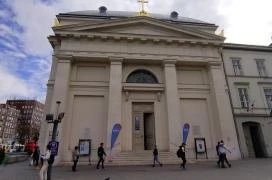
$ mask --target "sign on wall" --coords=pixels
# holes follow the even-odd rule
[[[195,138],[195,147],[196,159],[198,158],[198,154],[206,153],[206,159],[208,159],[206,145],[205,138]]]
[[[91,140],[89,139],[80,139],[79,142],[79,152],[80,156],[90,156],[91,144]]]

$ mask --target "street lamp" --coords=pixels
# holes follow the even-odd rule
[[[52,168],[52,166],[54,162],[55,156],[57,155],[58,151],[58,146],[59,142],[56,141],[58,125],[60,123],[64,116],[64,112],[59,113],[59,107],[61,103],[62,102],[58,101],[56,103],[57,105],[56,118],[54,118],[54,114],[47,114],[46,117],[46,121],[49,123],[53,123],[53,129],[51,141],[49,143],[51,147],[51,152],[50,159],[52,159],[52,162],[48,163],[49,167],[48,165],[47,179],[50,180],[51,180]]]

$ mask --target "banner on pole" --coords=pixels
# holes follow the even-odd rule
[[[185,123],[183,127],[183,139],[182,143],[186,143],[189,132],[190,125],[187,123]]]
[[[119,134],[121,130],[121,125],[117,123],[117,124],[114,125],[112,130],[111,141],[111,150],[113,148]]]

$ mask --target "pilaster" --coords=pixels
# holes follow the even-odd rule
[[[66,118],[67,120],[67,108],[68,98],[67,100],[68,95],[70,79],[71,64],[72,58],[71,56],[62,56],[58,55],[60,56],[56,56],[56,70],[55,81],[51,97],[50,103],[48,109],[49,111],[45,113],[55,114],[54,115],[56,116],[57,111],[56,113],[57,106],[56,102],[59,101],[61,102],[59,109],[59,113],[64,111],[65,115],[63,119],[62,119],[61,123],[58,124],[58,132],[57,141],[59,141],[59,146],[58,155],[55,160],[57,164],[60,160],[61,160],[64,146],[65,136],[66,135],[63,129],[64,129],[66,122],[67,124]],[[48,133],[45,143],[47,144],[51,139],[51,138]],[[52,125],[50,125],[49,131],[52,131],[53,129]]]
[[[178,148],[174,145],[178,144],[178,146],[181,142],[181,127],[180,120],[181,116],[180,111],[180,103],[178,94],[177,79],[175,60],[164,60],[164,64],[165,84],[165,88],[167,113],[167,117],[169,132],[169,151],[174,151]]]
[[[123,59],[119,57],[111,57],[109,58],[110,62],[110,81],[109,86],[108,107],[108,114],[107,135],[107,147],[109,148],[111,144],[111,135],[112,129],[114,124],[119,123],[122,125],[121,123],[122,115],[122,61]],[[113,151],[119,151],[121,150],[120,146],[116,146]],[[114,144],[118,144],[120,137],[116,140],[118,141]],[[121,132],[119,133],[122,133],[122,129]]]
[[[211,96],[214,106],[213,110],[214,112],[216,134],[218,141],[222,139],[232,152],[231,158],[234,159],[238,159],[241,157],[236,133],[235,126],[232,114],[230,102],[227,90],[226,80],[223,71],[222,63],[221,62],[217,62],[215,63],[209,63],[209,71],[211,91]]]

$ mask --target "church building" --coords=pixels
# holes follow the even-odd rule
[[[185,123],[189,124],[190,128],[186,145],[188,159],[196,159],[196,139],[206,141],[199,141],[203,152],[198,154],[198,158],[217,158],[215,147],[219,140],[223,140],[232,152],[230,159],[237,159],[241,158],[224,69],[221,54],[225,37],[215,35],[217,25],[185,17],[174,11],[166,15],[148,13],[143,10],[139,12],[111,11],[102,5],[98,10],[94,10],[63,13],[57,14],[58,25],[53,28],[54,34],[48,37],[53,49],[52,66],[48,86],[45,108],[46,113],[56,114],[57,101],[61,102],[59,112],[65,112],[64,117],[58,127],[57,139],[59,143],[57,163],[64,163],[71,162],[71,153],[75,146],[79,145],[79,140],[90,140],[90,157],[79,158],[81,162],[98,159],[96,151],[102,141],[104,146],[113,163],[125,164],[131,162],[131,157],[139,156],[152,158],[152,151],[155,145],[166,160],[177,159],[175,154],[183,138],[182,132]],[[52,125],[44,121],[40,133],[40,144],[43,148],[51,139]],[[121,124],[121,131],[110,153],[112,129],[115,124]]]

